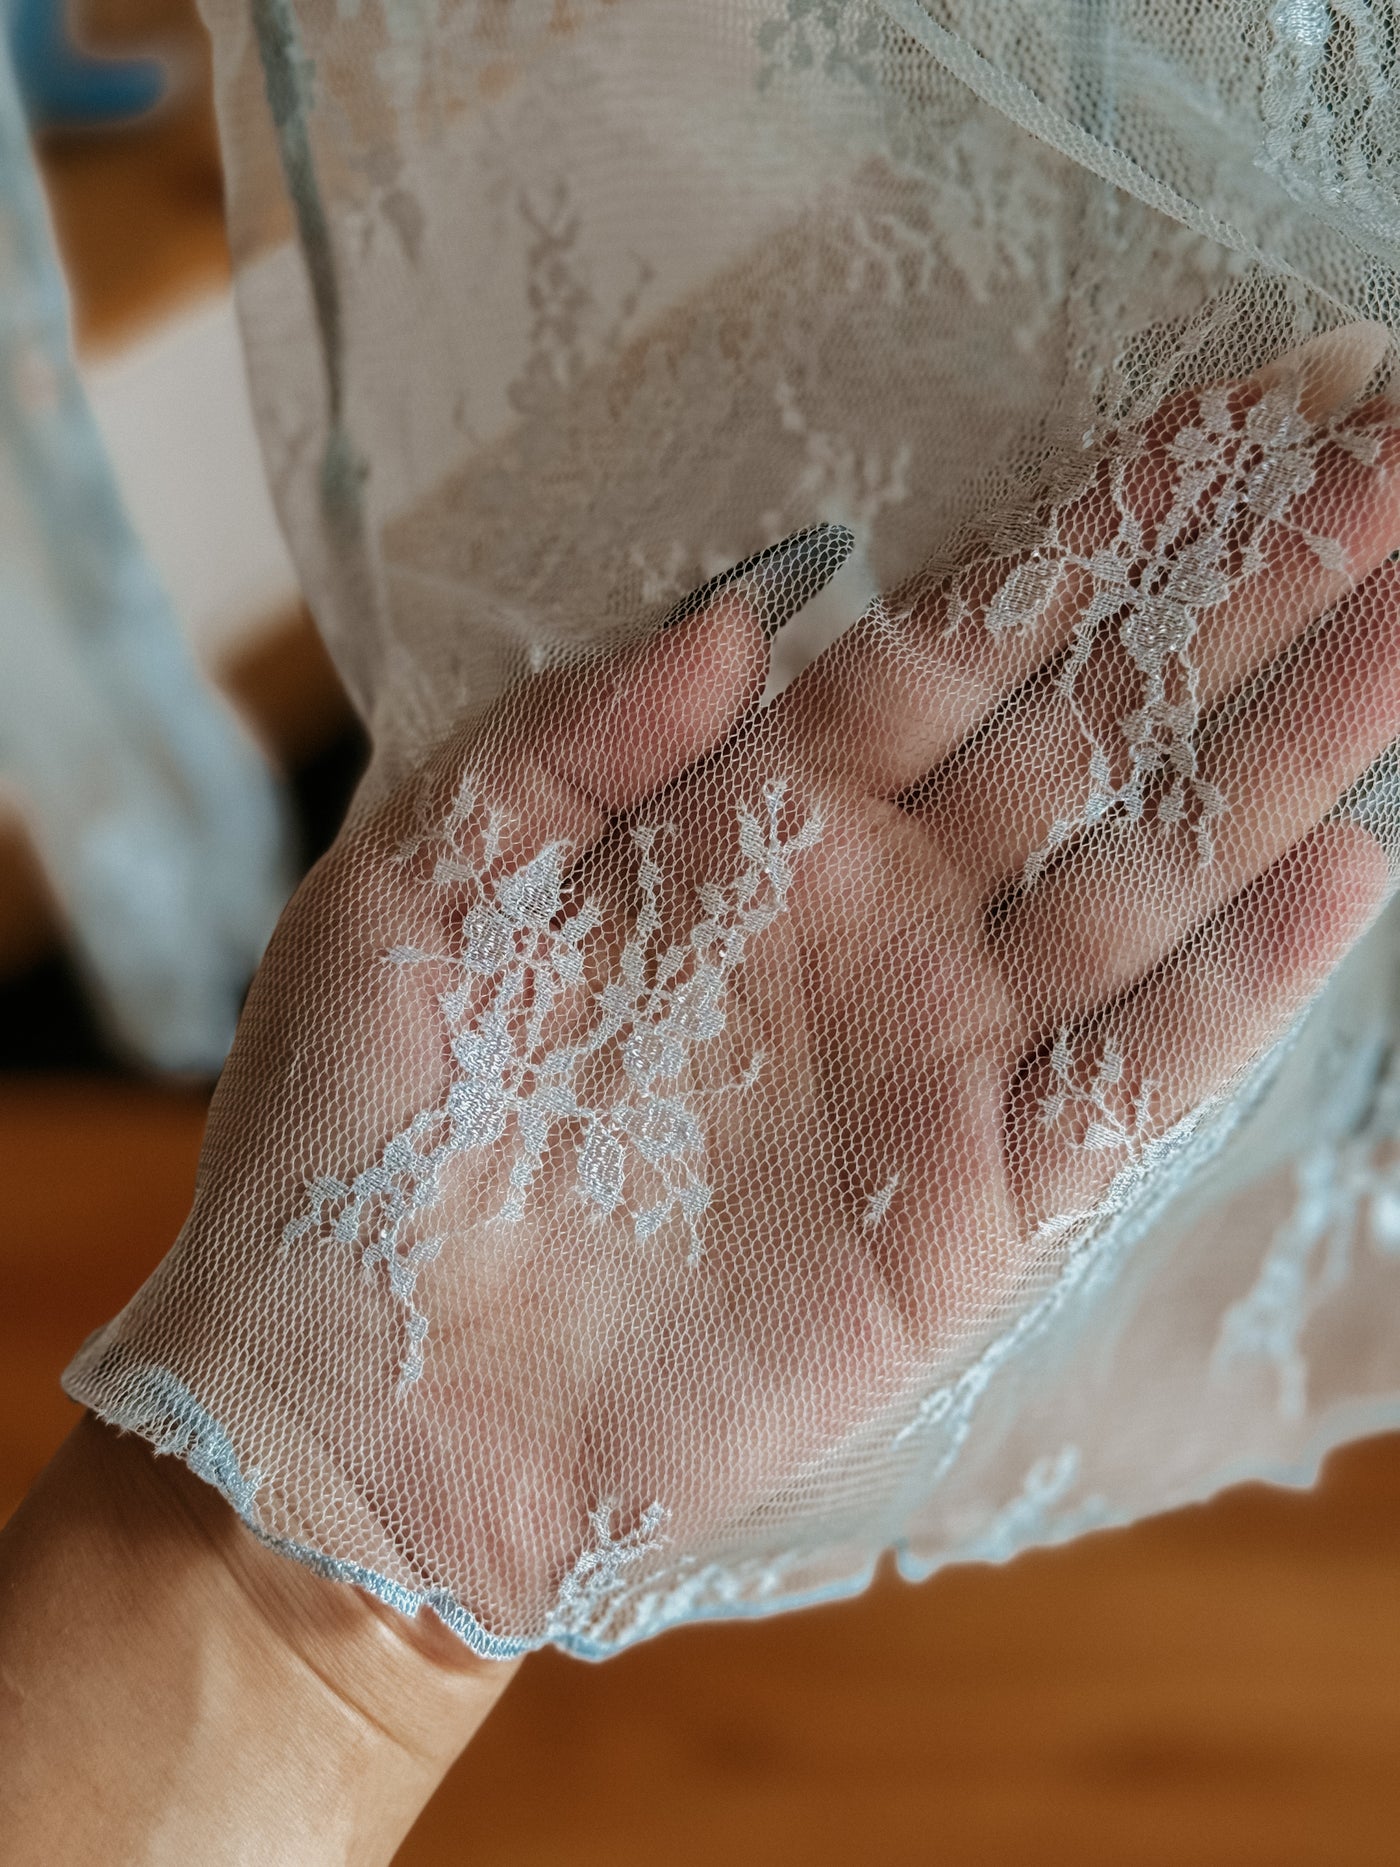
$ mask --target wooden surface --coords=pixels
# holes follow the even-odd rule
[[[699,1867],[732,1862],[741,1867],[1123,1867],[1382,1867],[1400,1854],[1400,1439],[1382,1439],[1343,1451],[1315,1495],[1241,1489],[1207,1506],[995,1568],[956,1569],[917,1589],[887,1580],[859,1600],[767,1622],[681,1630],[604,1666],[535,1656],[401,1851],[401,1867]],[[189,1195],[202,1115],[200,1098],[110,1082],[0,1082],[0,1390],[0,1512],[8,1509],[74,1418],[56,1383],[65,1358],[127,1295],[177,1230]]]

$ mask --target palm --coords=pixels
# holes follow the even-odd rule
[[[1081,792],[1085,710],[1108,730],[1131,701],[1134,668],[1111,632],[1086,668],[1089,697],[1071,718],[1054,671],[1087,600],[1070,566],[1011,631],[983,626],[1012,573],[1002,564],[963,580],[976,601],[952,628],[949,590],[917,587],[852,630],[770,709],[751,710],[763,660],[751,609],[735,597],[591,673],[543,676],[360,821],[302,891],[278,934],[221,1091],[190,1239],[197,1268],[213,1235],[242,1258],[245,1300],[281,1312],[254,1371],[329,1444],[359,1444],[351,1482],[397,1549],[441,1548],[443,1523],[477,1599],[543,1612],[600,1510],[624,1532],[658,1504],[677,1543],[699,1549],[916,1390],[920,1372],[978,1336],[1056,1248],[1056,1218],[1089,1211],[1134,1152],[1240,1071],[1293,1016],[1379,903],[1386,865],[1373,838],[1328,813],[1400,726],[1393,570],[1381,565],[1400,532],[1387,429],[1378,464],[1328,447],[1309,497],[1348,517],[1342,568],[1302,570],[1283,527],[1199,624],[1201,719],[1193,781],[1248,804],[1221,812],[1204,862],[1200,810],[1057,833]],[[249,1133],[260,1136],[260,1195],[284,1217],[280,1248],[240,1223]],[[1098,484],[1060,517],[1079,565],[1118,510]],[[1268,733],[1211,711],[1270,669]],[[328,1330],[355,1389],[306,1392],[287,1373],[319,1361]],[[278,1298],[287,1252],[302,1266],[297,1304]]]

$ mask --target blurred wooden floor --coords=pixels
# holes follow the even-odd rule
[[[768,1622],[682,1630],[601,1667],[544,1655],[533,1658],[400,1853],[401,1867],[611,1867],[636,1860],[672,1867],[915,1867],[1382,1867],[1400,1855],[1400,1438],[1348,1448],[1313,1495],[1241,1489],[1207,1506],[995,1568],[955,1570],[917,1589],[888,1581],[857,1601]],[[189,1195],[203,1110],[199,1098],[107,1081],[0,1081],[0,1515],[7,1511],[73,1419],[56,1379],[69,1352],[122,1301],[174,1236]]]

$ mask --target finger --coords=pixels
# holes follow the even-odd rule
[[[418,810],[430,833],[444,833],[452,850],[448,861],[475,875],[519,869],[551,845],[579,852],[599,836],[610,817],[660,786],[721,739],[762,689],[767,659],[759,615],[749,596],[731,589],[672,628],[633,645],[528,679],[494,707],[485,723],[440,751],[426,772]]]
[[[785,1113],[773,1117],[791,1139],[799,1177],[790,1190],[798,1233],[813,1204],[840,1216],[834,1235],[849,1238],[902,1342],[927,1350],[979,1308],[984,1293],[974,1268],[929,1247],[930,1238],[982,1240],[989,1277],[997,1260],[995,1241],[1015,1236],[1003,1174],[1002,1119],[1007,1081],[1028,1041],[986,956],[978,904],[932,864],[927,838],[886,799],[823,798],[820,840],[795,863],[785,914],[754,945],[730,1008],[731,1034],[751,1001],[757,1014],[748,1048],[771,1053],[754,1096],[777,1097]],[[776,1198],[785,1176],[783,1161],[752,1159],[721,1176],[736,1187],[763,1183]],[[821,1144],[799,1144],[802,1114],[815,1082],[821,1084]],[[775,1004],[791,1012],[781,1047],[773,1045],[771,1021]]]
[[[1254,682],[1248,695],[1218,711],[1201,746],[1194,803],[1203,816],[1184,811],[1179,821],[1113,822],[1088,838],[1012,911],[997,941],[1007,974],[1027,1002],[1052,1018],[1077,1016],[1126,989],[1155,965],[1189,932],[1327,815],[1342,794],[1400,732],[1400,565],[1387,565],[1306,641]],[[1224,806],[1211,817],[1214,797]]]
[[[1188,944],[1126,1000],[1040,1051],[1015,1086],[1007,1131],[1013,1178],[1027,1222],[1034,1228],[1093,1208],[1118,1172],[1209,1097],[1225,1091],[1290,1025],[1377,912],[1387,891],[1388,866],[1379,842],[1356,824],[1338,822],[1314,830],[1212,918]]]
[[[1134,454],[1102,463],[1086,489],[1057,512],[1037,548],[971,566],[951,582],[918,576],[878,604],[807,670],[771,710],[774,728],[793,734],[811,761],[843,768],[855,786],[889,796],[917,782],[968,737],[1002,700],[1066,644],[1093,586],[1088,564],[1117,537],[1125,511],[1149,530],[1162,522],[1172,505],[1173,481],[1161,468],[1171,442],[1199,413],[1202,391],[1192,390],[1171,398],[1148,422]],[[1225,405],[1238,413],[1285,380],[1293,385],[1308,419],[1319,420],[1362,390],[1389,342],[1382,326],[1363,324],[1326,334],[1222,393]]]
[[[1264,520],[1248,554],[1187,550],[1164,568],[1162,599],[1150,596],[1103,626],[1083,667],[1047,669],[1013,698],[986,731],[944,770],[912,807],[972,883],[987,892],[1025,872],[1028,861],[1063,842],[1070,826],[1081,829],[1119,801],[1135,800],[1135,783],[1192,733],[1197,715],[1282,650],[1385,560],[1400,539],[1400,433],[1387,405],[1362,410],[1319,459],[1315,476],[1278,521]],[[1155,714],[1143,702],[1156,684],[1161,697]]]

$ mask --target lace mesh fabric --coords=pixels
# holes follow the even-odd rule
[[[212,6],[245,330],[272,480],[319,619],[375,735],[375,759],[344,832],[283,916],[216,1097],[192,1216],[160,1271],[68,1371],[74,1397],[189,1461],[265,1539],[410,1611],[428,1603],[484,1653],[551,1643],[594,1656],[688,1618],[769,1610],[860,1584],[891,1546],[910,1575],[1136,1516],[1254,1473],[1305,1480],[1329,1443],[1400,1420],[1400,1187],[1395,866],[1400,422],[1393,407],[1398,55],[1389,10],[1360,0],[1220,4],[541,0],[320,5]]]

